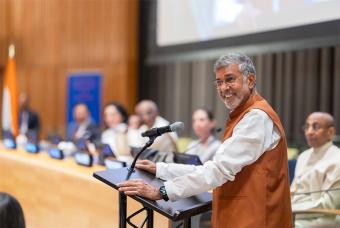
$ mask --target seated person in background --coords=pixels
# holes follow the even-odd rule
[[[306,139],[308,144],[311,148],[301,153],[297,160],[294,179],[291,187],[292,197],[292,210],[303,210],[313,208],[325,208],[329,209],[338,208],[340,205],[340,190],[329,191],[319,191],[321,190],[327,190],[340,187],[340,149],[332,144],[332,140],[335,134],[334,120],[330,114],[323,112],[314,112],[308,116],[304,129]],[[324,217],[309,215],[298,215],[296,218],[296,227],[305,227],[331,221],[335,218]],[[310,193],[308,192],[318,191],[321,192]]]
[[[0,192],[0,227],[5,228],[25,228],[25,221],[23,211],[18,201],[12,196],[6,193],[2,192]]]
[[[136,113],[140,118],[142,122],[142,126],[139,129],[140,133],[152,128],[166,126],[170,124],[167,120],[158,115],[158,108],[154,101],[148,100],[141,100],[137,105],[135,109]],[[173,152],[177,150],[176,143],[178,137],[176,133],[172,132],[173,133],[167,133],[162,135],[157,138],[151,147],[152,148],[159,150],[159,155],[164,156],[159,160],[163,160],[164,157],[167,162],[173,162]],[[139,133],[137,138],[137,136],[133,138],[129,138],[129,142],[133,142],[134,144],[138,144],[139,147],[143,147],[148,140],[148,137],[142,137]]]
[[[39,133],[40,127],[40,123],[38,114],[30,109],[29,102],[29,96],[25,93],[21,93],[19,96],[19,126],[20,134],[24,135],[28,132],[33,132],[37,134]]]
[[[75,105],[73,109],[73,115],[74,121],[69,124],[67,129],[66,138],[69,141],[76,141],[82,138],[90,138],[94,141],[97,137],[98,139],[99,130],[96,124],[93,119],[92,119],[89,111],[87,105],[83,103],[78,103],[80,104]]]
[[[29,106],[29,96],[25,93],[21,93],[18,100],[19,102],[19,134],[16,138],[16,142],[19,148],[20,147],[24,147],[24,146],[28,140],[34,141],[35,142],[37,141],[39,137],[40,123],[38,114],[32,111]]]
[[[134,129],[139,129],[139,128],[141,125],[141,120],[139,116],[137,115],[130,115],[129,119],[128,120],[128,127]]]
[[[109,145],[114,153],[119,156],[119,155],[130,156],[130,150],[127,139],[127,127],[128,115],[126,110],[121,104],[114,102],[107,104],[104,108],[104,119],[106,130],[103,131],[101,135],[101,142]]]
[[[216,123],[213,116],[212,112],[209,110],[204,108],[200,108],[195,110],[192,116],[192,125],[195,133],[198,137],[198,139],[189,144],[186,153],[191,154],[197,155],[203,163],[213,158],[215,154],[221,143],[218,139],[214,136]]]
[[[141,125],[141,118],[137,115],[130,115],[128,121],[128,130],[127,134],[129,139],[132,139],[132,141],[129,141],[129,145],[132,147],[139,147],[145,142],[142,140],[134,140],[137,139],[141,139],[141,136],[140,136],[142,132],[139,129]]]

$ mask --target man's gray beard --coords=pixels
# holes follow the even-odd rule
[[[242,97],[241,99],[237,98],[235,99],[237,99],[235,107],[232,108],[224,99],[223,102],[227,108],[231,111],[232,111],[237,108],[240,104],[242,100]]]

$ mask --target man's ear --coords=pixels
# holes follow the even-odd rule
[[[336,133],[336,130],[334,126],[331,126],[330,128],[329,126],[328,133],[331,139],[333,139]]]
[[[247,83],[249,88],[251,89],[255,88],[256,80],[256,78],[254,74],[249,74],[247,78]]]

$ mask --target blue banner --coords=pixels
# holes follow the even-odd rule
[[[68,124],[73,121],[73,108],[76,104],[80,103],[84,103],[88,106],[91,116],[96,123],[99,124],[101,119],[101,107],[102,85],[102,75],[98,72],[74,72],[70,74],[69,73],[67,87],[68,85],[67,104],[67,122]]]

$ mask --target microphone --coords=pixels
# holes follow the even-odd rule
[[[134,172],[135,165],[137,160],[142,153],[149,147],[151,146],[156,138],[161,135],[168,132],[175,132],[179,130],[184,128],[184,123],[182,122],[176,122],[168,126],[156,128],[151,128],[153,129],[148,130],[141,134],[144,137],[149,137],[149,140],[135,157],[131,165],[128,169],[128,171],[129,171],[127,175],[126,180],[130,179],[131,174]]]
[[[176,132],[184,128],[184,123],[182,122],[176,122],[172,124],[167,126],[157,128],[153,128],[146,131],[141,134],[143,138],[144,137],[157,137],[165,133],[172,132]]]

